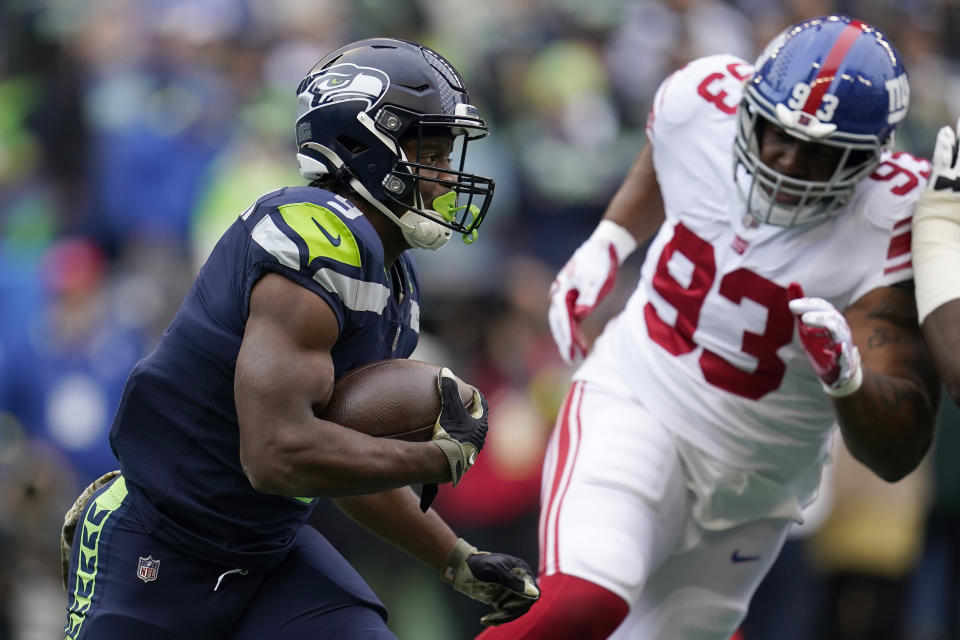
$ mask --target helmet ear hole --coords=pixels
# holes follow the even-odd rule
[[[335,138],[336,141],[352,155],[357,155],[369,149],[368,146],[352,137],[347,135],[340,135]]]

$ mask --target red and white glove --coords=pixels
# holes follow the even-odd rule
[[[792,283],[788,286],[789,308],[798,319],[798,330],[805,352],[820,380],[825,392],[834,397],[844,397],[857,391],[862,383],[862,371],[859,352],[853,342],[850,328],[841,312],[825,299],[804,297],[800,284]]]
[[[554,280],[550,292],[549,322],[552,333],[561,355],[568,364],[579,363],[586,354],[587,346],[580,324],[613,288],[618,267],[637,246],[637,242],[631,233],[618,224],[609,220],[601,220],[594,232],[576,251]]]

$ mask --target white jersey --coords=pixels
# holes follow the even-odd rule
[[[648,250],[639,284],[622,313],[609,324],[591,356],[574,377],[615,387],[643,404],[679,439],[729,465],[788,483],[823,461],[834,421],[831,405],[803,351],[788,304],[787,285],[798,282],[807,296],[825,298],[842,311],[871,290],[912,278],[909,221],[930,169],[929,163],[901,153],[885,155],[877,170],[859,184],[851,202],[838,216],[817,225],[794,228],[747,224],[745,206],[733,179],[736,112],[751,66],[737,57],[722,55],[695,60],[668,78],[657,92],[647,128],[667,219]]]

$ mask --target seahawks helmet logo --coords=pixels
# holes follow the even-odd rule
[[[360,67],[351,63],[343,63],[332,66],[309,78],[302,84],[298,102],[304,106],[309,101],[309,109],[352,100],[360,100],[366,102],[365,111],[379,101],[389,87],[389,78],[382,70],[368,67]]]

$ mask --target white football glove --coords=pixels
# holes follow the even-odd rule
[[[932,311],[944,303],[960,297],[960,279],[956,278],[960,270],[960,163],[958,159],[958,145],[957,132],[948,125],[938,131],[932,161],[932,174],[916,205],[914,219],[912,249],[915,274],[917,307],[920,323]],[[960,120],[957,126],[960,131]]]
[[[579,363],[586,354],[587,345],[580,326],[583,319],[592,312],[613,287],[618,267],[637,246],[636,240],[625,228],[609,220],[602,220],[592,234],[576,251],[554,280],[550,292],[549,322],[552,334],[562,357],[568,364]]]
[[[862,383],[862,371],[859,352],[853,342],[850,328],[843,315],[828,301],[821,298],[804,297],[802,289],[798,283],[791,283],[788,288],[789,308],[797,317],[799,335],[807,356],[819,378],[825,392],[834,397],[848,396],[858,390]]]

